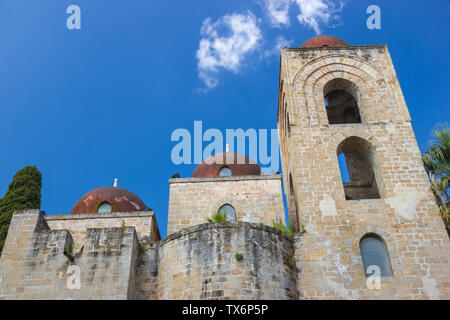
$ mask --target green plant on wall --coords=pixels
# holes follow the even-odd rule
[[[210,223],[221,222],[225,222],[226,220],[226,211],[224,210],[220,210],[220,211],[212,216],[213,217],[207,218],[207,221]]]
[[[150,245],[151,244],[151,240],[149,239],[147,239],[145,240],[141,242],[140,241],[140,246],[143,250],[147,250],[147,249]]]
[[[284,234],[290,236],[294,236],[294,232],[293,230],[292,223],[290,223],[289,227],[286,227],[280,219],[278,222],[273,221],[273,228],[274,228],[281,231]]]
[[[244,256],[240,253],[236,253],[235,256],[236,261],[241,262],[244,258]]]
[[[300,223],[299,228],[299,229],[301,233],[305,233],[306,232],[305,227],[302,223]]]
[[[122,238],[125,234],[126,229],[127,227],[124,220],[122,220],[121,231],[120,230],[120,235]]]
[[[73,242],[67,250],[67,252],[71,255],[73,255],[74,244]]]
[[[291,252],[286,252],[286,255],[284,255],[285,263],[289,266],[292,271],[289,272],[290,277],[293,281],[295,278],[295,276],[300,270],[297,268],[294,256],[294,250],[295,249],[291,248]]]

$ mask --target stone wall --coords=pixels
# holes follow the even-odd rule
[[[72,252],[72,238],[68,230],[50,230],[42,214],[37,209],[23,212],[16,212],[13,216],[2,256],[0,260],[0,299],[132,299],[136,297],[136,263],[139,250],[138,240],[134,227],[116,228],[87,229],[83,248],[78,252]],[[79,274],[79,288],[73,280]],[[65,255],[65,251],[70,253]]]
[[[63,255],[63,251],[69,248],[72,242],[72,238],[67,230],[51,231],[38,210],[17,212],[13,215],[2,255],[0,261],[0,299],[55,299],[62,298],[65,285],[64,280],[59,280],[58,275],[67,270],[70,264],[67,258]]]
[[[38,209],[14,213],[0,264],[0,299],[143,299],[147,300],[170,299],[298,299],[297,278],[297,269],[294,256],[294,240],[267,226],[251,223],[208,223],[187,228],[173,234],[161,241],[140,241],[133,226],[114,228],[88,228],[81,248],[74,251],[72,236],[68,230],[50,230],[45,217]],[[235,257],[237,253],[242,254],[242,262]],[[303,237],[297,235],[297,242]]]
[[[236,211],[236,220],[240,221],[260,223],[271,226],[273,221],[282,220],[284,224],[284,208],[282,196],[281,175],[270,175],[266,176],[247,176],[204,178],[192,178],[170,179],[169,209],[168,218],[168,235],[181,229],[205,223],[209,217],[217,213],[220,207],[225,204],[230,204]]]
[[[144,212],[122,212],[103,214],[85,214],[53,215],[46,215],[45,218],[50,228],[54,230],[69,230],[74,240],[74,249],[79,250],[84,243],[87,229],[92,228],[103,228],[122,227],[122,224],[135,227],[137,233],[141,241],[151,240],[152,241],[156,241],[160,240],[160,236],[155,216],[153,211],[146,211]]]
[[[290,213],[293,220],[297,211],[298,223],[305,226],[306,232],[301,244],[296,249],[297,262],[301,271],[298,284],[300,299],[450,299],[450,243],[429,184],[411,124],[409,115],[391,59],[385,45],[332,48],[282,49],[278,122],[284,178]],[[380,199],[346,200],[337,157],[340,144],[349,137],[357,137],[367,142],[371,147],[370,159]],[[356,96],[361,116],[361,123],[329,125],[323,95],[324,86],[334,78],[350,80],[357,88]],[[391,261],[394,276],[381,278],[381,289],[368,290],[359,245],[361,238],[368,233],[375,233],[385,241]],[[293,187],[288,184],[291,178]]]
[[[158,285],[158,299],[233,299],[237,300],[248,299],[297,299],[296,281],[297,277],[292,241],[273,228],[262,225],[250,223],[227,223],[209,223],[188,228],[172,234],[162,241],[159,248]],[[237,252],[243,255],[242,262],[236,259]]]
[[[145,300],[158,300],[158,292],[159,288],[158,283],[158,275],[159,253],[159,242],[152,243],[141,245],[141,248],[138,260],[136,266],[136,299]],[[160,270],[160,272],[164,272],[164,270]]]

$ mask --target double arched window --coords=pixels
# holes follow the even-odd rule
[[[226,213],[226,221],[232,222],[236,222],[236,214],[235,210],[231,205],[227,204],[225,204],[219,208],[218,212],[222,214],[222,213]]]
[[[380,274],[378,276],[385,277],[393,276],[393,274],[390,260],[386,245],[382,238],[375,234],[366,234],[360,241],[360,248],[362,260],[366,276],[368,277],[373,275],[374,271],[379,270]]]
[[[110,204],[106,202],[104,202],[98,207],[98,211],[96,211],[100,214],[107,213],[111,213],[112,209],[112,208]]]

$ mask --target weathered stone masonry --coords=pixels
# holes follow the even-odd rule
[[[224,164],[200,164],[194,178],[170,178],[168,236],[161,241],[154,213],[135,195],[124,189],[104,187],[89,192],[77,202],[75,215],[47,216],[36,210],[14,212],[0,263],[0,299],[307,299],[450,299],[450,243],[429,184],[394,67],[386,46],[349,46],[342,40],[326,36],[312,39],[299,48],[282,48],[279,90],[278,123],[283,175],[260,175],[258,164],[245,165],[225,164],[231,176],[219,176]],[[384,256],[392,272],[381,278],[381,289],[368,288],[360,241],[369,237],[382,244]],[[271,227],[273,221],[284,221],[282,182],[286,192],[289,219],[297,232],[291,238]],[[233,208],[235,222],[206,223],[225,203]],[[344,157],[350,181],[342,181],[337,157]],[[80,269],[80,289],[69,286],[74,276],[70,268]],[[213,157],[230,155],[232,159],[245,158],[241,155],[224,153]],[[104,204],[111,211],[99,214],[99,207]],[[119,208],[130,208],[139,212],[118,212]]]
[[[410,118],[387,47],[383,45],[369,46],[302,48],[282,48],[281,60],[278,120],[284,180],[290,218],[307,229],[301,246],[296,248],[296,258],[301,270],[298,285],[301,299],[343,298],[348,299],[450,299],[450,250],[449,241],[426,175],[411,125]],[[394,276],[382,279],[382,290],[368,290],[358,242],[364,235],[374,233],[386,242]],[[347,90],[357,99],[361,123],[329,124],[324,99],[327,92],[326,84],[335,79],[345,79],[353,84],[350,88],[343,85],[337,89]],[[372,181],[342,184],[337,155],[348,140],[355,149],[359,141],[367,147],[348,151],[355,161],[347,164],[350,171],[362,161],[366,163],[365,171],[373,170]],[[379,195],[373,192],[365,193],[360,200],[352,200],[364,188],[377,188]],[[355,180],[361,179],[361,171],[355,170]]]
[[[220,206],[228,203],[236,209],[237,221],[242,221],[260,223],[271,226],[273,222],[281,220],[284,224],[284,208],[282,194],[281,175],[247,176],[205,178],[186,178],[170,179],[169,207],[168,218],[168,235],[184,228],[205,223],[209,217],[216,213]]]
[[[136,299],[135,279],[136,263],[139,251],[139,243],[134,227],[114,228],[87,228],[83,249],[76,253],[73,261],[64,255],[64,251],[71,251],[73,240],[68,230],[51,230],[39,210],[32,210],[21,212],[16,212],[13,217],[2,257],[0,261],[0,299]],[[80,288],[71,290],[67,283],[69,278],[68,269],[71,265],[78,266],[80,271]]]
[[[152,241],[154,235],[144,236],[145,241],[140,242],[135,227],[88,228],[80,250],[71,252],[72,259],[63,253],[74,247],[70,230],[51,230],[46,221],[47,217],[37,210],[15,212],[0,264],[0,299],[194,299],[298,299],[297,270],[294,257],[294,240],[267,226],[245,222],[205,224],[195,226],[173,233],[162,241]],[[78,266],[80,271],[80,289],[71,289],[67,285],[73,275],[68,273],[69,266]],[[243,261],[236,260],[236,253],[242,254]],[[115,219],[120,220],[120,214],[116,213]]]
[[[295,268],[293,245],[291,240],[272,228],[262,225],[250,223],[227,223],[204,224],[185,229],[172,234],[161,242],[159,250],[159,257],[160,261],[158,283],[159,288],[158,299],[283,299],[297,299],[297,290],[296,286],[297,272]],[[242,254],[243,260],[238,262],[235,254]]]

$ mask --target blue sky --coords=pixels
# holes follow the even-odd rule
[[[186,178],[191,175],[196,165],[174,165],[171,160],[171,150],[176,143],[170,141],[171,133],[178,128],[193,130],[193,122],[201,119],[204,128],[276,129],[279,58],[277,45],[300,46],[303,42],[319,33],[338,36],[352,45],[387,44],[412,118],[413,127],[421,150],[426,149],[432,127],[439,122],[449,122],[449,20],[450,6],[448,1],[380,1],[270,0],[249,1],[221,0],[196,1],[106,0],[1,0],[0,5],[0,142],[0,196],[6,191],[14,173],[25,165],[36,165],[43,175],[42,208],[49,214],[69,213],[76,201],[86,192],[100,186],[112,186],[115,177],[119,178],[119,185],[136,193],[147,205],[155,210],[162,235],[166,233],[169,187],[168,180],[175,172]],[[366,7],[376,3],[381,9],[381,30],[369,30],[366,26]],[[68,30],[66,26],[66,8],[74,3],[81,8],[81,30]],[[212,44],[222,41],[232,47],[232,51],[214,51]]]

